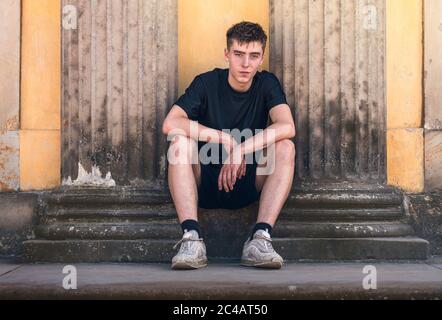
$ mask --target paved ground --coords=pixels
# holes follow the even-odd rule
[[[210,263],[208,268],[195,271],[171,271],[169,264],[112,264],[108,263],[96,264],[75,264],[77,275],[77,289],[66,290],[63,286],[63,278],[74,274],[63,274],[64,264],[15,264],[5,260],[0,262],[0,299],[60,299],[75,299],[79,298],[94,299],[234,299],[383,299],[442,299],[442,258],[437,258],[423,262],[408,262],[394,263],[388,262],[296,263],[288,263],[280,271],[245,268],[233,263]],[[376,267],[376,289],[366,290],[363,286],[363,277],[374,277],[373,268],[364,274],[363,270],[368,264]]]

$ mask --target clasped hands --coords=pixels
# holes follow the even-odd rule
[[[228,156],[224,162],[219,175],[218,180],[218,188],[220,191],[223,189],[227,192],[233,190],[235,184],[237,179],[241,179],[246,173],[246,169],[245,156],[242,152],[241,147],[236,141],[233,137],[232,137],[223,144],[227,152]]]

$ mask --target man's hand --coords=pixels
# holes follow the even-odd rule
[[[232,191],[237,178],[240,178],[245,175],[246,171],[245,157],[242,153],[240,146],[236,144],[230,152],[228,150],[228,156],[224,164],[221,169],[218,179],[218,187],[220,191],[224,188],[226,192]]]
[[[237,174],[237,176],[240,180],[242,176],[245,176],[246,172],[246,163],[245,158],[244,156],[241,164],[241,165]]]

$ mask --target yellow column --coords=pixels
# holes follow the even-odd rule
[[[212,70],[216,67],[223,68],[227,68],[224,59],[224,49],[226,46],[226,31],[234,24],[244,20],[259,23],[269,37],[269,11],[268,0],[243,0],[239,1],[225,0],[210,1],[204,0],[179,0],[178,5],[178,15],[179,79],[179,92],[183,93],[195,76],[201,73]],[[265,58],[262,68],[268,71],[269,51],[269,41],[268,39],[265,54]]]
[[[22,51],[21,83],[20,170],[20,190],[48,189],[60,185],[60,81],[61,44],[60,29],[60,0],[22,0]]]
[[[386,84],[387,98],[387,175],[388,183],[410,192],[422,192],[424,187],[424,146],[422,120],[422,108],[423,36],[422,18],[423,5],[422,0],[387,0],[387,50],[386,54],[387,66],[387,80]]]

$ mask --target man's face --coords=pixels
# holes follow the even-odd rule
[[[229,50],[225,49],[225,57],[226,61],[229,61],[230,68],[230,73],[237,82],[243,83],[247,83],[252,80],[258,70],[259,66],[263,64],[263,53],[262,44],[258,41],[240,44],[234,39],[232,44]]]

